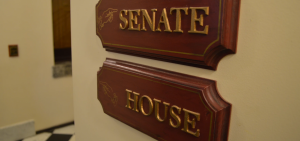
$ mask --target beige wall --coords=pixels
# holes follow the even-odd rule
[[[72,78],[70,77],[56,79],[52,78],[52,67],[54,63],[52,27],[51,1],[31,0],[1,0],[0,3],[0,127],[27,120],[32,119],[36,120],[36,129],[39,130],[67,122],[73,121],[73,107],[72,84]],[[13,58],[8,57],[8,44],[19,44],[19,57]]]
[[[83,1],[81,0],[71,0],[72,22],[73,66],[74,76],[73,74],[76,132],[76,138],[80,141],[130,141],[134,140],[141,141],[150,141],[154,140],[146,135],[104,114],[101,106],[97,99],[96,73],[101,66],[106,57],[124,60],[134,62],[183,73],[206,78],[216,80],[220,94],[233,105],[229,137],[229,141],[296,141],[300,140],[300,122],[299,118],[300,114],[300,96],[299,92],[300,84],[299,64],[300,56],[300,51],[299,42],[300,36],[299,0],[242,0],[240,22],[238,46],[237,54],[225,57],[220,63],[217,71],[213,71],[147,59],[114,53],[106,52],[103,48],[99,39],[96,35],[95,28],[95,12],[94,8],[98,0]]]

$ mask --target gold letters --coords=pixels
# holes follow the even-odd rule
[[[146,116],[150,116],[152,114],[153,110],[153,104],[152,100],[149,96],[145,95],[144,95],[138,99],[138,96],[141,94],[126,89],[127,97],[127,103],[126,107],[133,110],[137,112],[140,112],[137,108],[137,103],[139,104],[139,108],[142,114]],[[200,135],[200,130],[198,129],[197,128],[196,132],[192,132],[189,128],[189,124],[191,125],[193,129],[196,128],[196,122],[201,120],[200,119],[200,114],[186,109],[183,109],[184,113],[184,124],[182,129],[181,130],[194,136],[199,137]],[[170,113],[171,117],[176,121],[176,125],[170,117],[169,121],[169,125],[173,127],[174,128],[179,128],[181,125],[181,119],[179,115],[181,114],[181,108],[175,105],[174,105],[170,107]],[[161,102],[162,101],[154,98],[155,106],[155,118],[160,122],[164,122],[167,118],[168,110],[168,106],[169,108],[170,104],[171,103],[163,102],[164,106],[164,117],[162,120],[159,114],[159,106]],[[148,107],[149,109],[147,114],[144,110],[144,99],[148,101],[149,105]],[[196,121],[194,117],[191,121],[190,119],[190,115],[194,115],[196,118]],[[132,109],[130,102],[134,102],[134,108]],[[130,98],[132,93],[134,94],[134,98]],[[174,111],[174,109],[177,109],[177,115]]]
[[[197,31],[196,28],[196,22],[197,20],[200,24],[200,26],[203,26],[203,14],[200,15],[200,18],[197,18],[197,11],[195,10],[204,10],[206,15],[209,15],[209,7],[190,7],[191,11],[192,9],[191,22],[191,27],[190,31],[187,32],[189,33],[193,33],[208,34],[208,31],[209,25],[206,25],[203,31]]]
[[[141,10],[143,14],[143,25],[141,30],[147,31],[145,27],[145,17],[152,31],[155,31],[155,13],[157,10],[158,9],[154,9],[150,10],[153,11],[152,16],[152,21],[146,9],[143,9]]]
[[[162,24],[166,25],[165,26],[165,30],[164,31],[168,32],[172,32],[172,30],[170,28],[169,22],[166,11],[166,8],[164,8],[161,15],[160,20],[158,24],[158,26],[156,30],[157,31],[161,31],[160,26]]]
[[[126,29],[128,26],[128,21],[125,17],[124,19],[122,12],[124,11],[125,15],[127,15],[127,10],[121,10],[119,15],[120,19],[124,22],[124,26],[123,28],[121,22],[120,25],[120,29]]]
[[[149,97],[145,95],[141,97],[139,101],[139,107],[142,113],[146,116],[152,115],[151,114],[153,110],[153,103],[150,97]],[[146,98],[148,100],[149,106],[149,112],[147,113],[145,113],[143,103],[143,98]]]
[[[136,10],[128,10],[129,14],[129,26],[128,30],[136,30],[140,31],[140,24],[138,24],[138,21],[137,16],[138,15],[139,17],[140,13],[140,10],[138,9]],[[133,22],[139,26],[136,28],[133,27]],[[137,15],[132,15],[134,14],[132,13],[135,12],[137,13]]]
[[[155,16],[157,9],[152,9],[152,20],[150,17],[146,9],[125,10],[121,10],[119,15],[120,19],[124,22],[124,27],[120,22],[120,29],[124,29],[128,28],[128,30],[132,30],[141,31],[139,30],[147,31],[146,27],[145,26],[145,19],[146,19],[152,31],[156,31],[162,32],[160,27],[163,23],[165,27],[165,32],[172,32],[171,28],[170,27],[168,16],[166,10],[166,8],[163,8],[157,27],[157,29],[155,30]],[[186,16],[187,15],[189,14],[189,8],[191,11],[191,21],[190,30],[187,32],[189,33],[208,34],[209,29],[209,25],[204,25],[204,15],[200,13],[200,17],[197,16],[197,10],[203,10],[205,13],[205,15],[209,15],[209,7],[185,7],[177,8],[171,7],[170,9],[170,13],[172,16],[172,11],[176,10],[176,26],[174,32],[178,32],[181,33],[185,32],[181,29],[181,10],[183,10]],[[140,11],[142,11],[142,18],[143,22],[142,25],[142,29],[140,29],[140,24],[138,24],[138,16],[140,16]],[[196,22],[200,22],[199,23],[200,26],[204,26],[204,30],[200,31],[197,30]],[[129,21],[123,16],[122,11],[126,16],[128,11],[129,14]],[[137,15],[134,15],[133,11],[137,13]],[[134,28],[134,24],[138,25]]]
[[[175,10],[176,10],[176,30],[175,28],[174,32],[179,32],[183,33],[183,31],[181,29],[181,15],[180,10],[184,10],[185,14],[188,15],[188,8],[186,7],[182,8],[171,8],[170,10],[170,14],[172,14],[172,11]]]
[[[184,124],[184,128],[182,128],[182,131],[186,132],[195,136],[198,137],[200,136],[200,131],[198,128],[196,132],[194,132],[190,131],[188,125],[191,124],[192,126],[192,128],[195,128],[196,126],[196,122],[194,117],[192,121],[189,119],[189,114],[193,114],[195,117],[196,115],[197,121],[200,121],[200,114],[198,113],[196,113],[192,111],[186,110],[188,109],[183,109],[183,110],[185,113]]]
[[[177,128],[181,125],[181,121],[180,117],[176,114],[174,113],[173,108],[176,108],[179,114],[181,113],[181,108],[175,105],[173,105],[170,109],[170,115],[176,120],[177,124],[177,125],[174,124],[170,118],[170,123],[169,123],[172,127]]]
[[[161,122],[165,121],[165,120],[167,117],[168,106],[171,104],[164,102],[162,103],[165,105],[165,109],[164,114],[165,112],[164,117],[164,119],[161,119],[159,115],[159,103],[161,103],[161,100],[154,99],[155,103],[155,116],[158,121]]]
[[[139,110],[137,108],[138,96],[140,95],[137,93],[133,92],[134,96],[134,99],[131,98],[131,95],[132,91],[126,89],[127,95],[127,104],[128,105],[124,106],[137,112],[139,112]],[[130,102],[130,101],[133,102],[134,102],[134,109],[132,109]]]

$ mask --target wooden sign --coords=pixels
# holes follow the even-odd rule
[[[98,73],[98,99],[102,105],[104,112],[122,122],[160,141],[227,141],[231,109],[231,104],[223,100],[217,91],[215,81],[168,71],[151,67],[113,59],[107,59]]]
[[[231,54],[236,52],[239,15],[240,0],[150,0],[100,0],[96,6],[96,33],[100,38],[105,49],[109,51],[133,55],[182,64],[216,70],[219,60],[226,55]]]

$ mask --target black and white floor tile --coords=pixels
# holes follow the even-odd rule
[[[30,137],[19,141],[75,141],[75,129],[74,125],[69,125],[64,127],[63,127],[48,131],[46,131],[42,133],[36,135],[32,137]]]

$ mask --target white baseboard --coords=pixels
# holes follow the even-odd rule
[[[29,120],[31,121],[27,121],[11,125],[4,127],[0,127],[0,141],[14,141],[29,137],[35,135],[35,129],[34,124],[35,124],[34,120]]]

